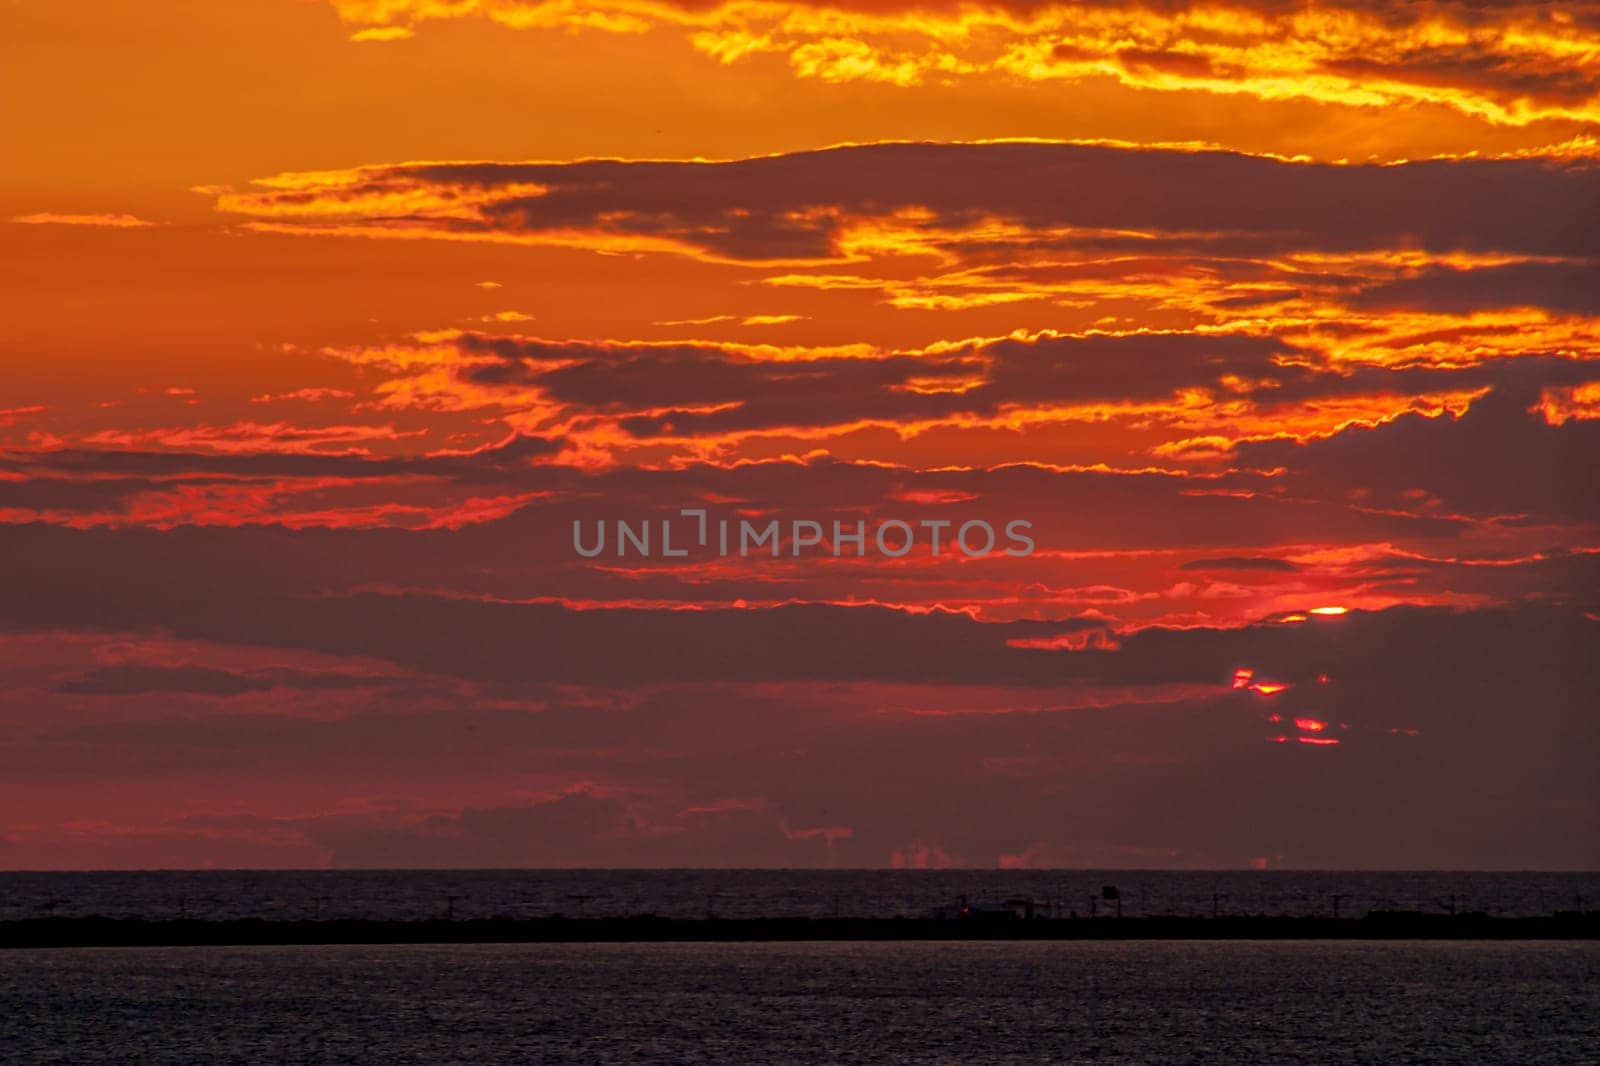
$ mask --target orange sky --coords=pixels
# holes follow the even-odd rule
[[[1600,9],[1592,4],[1343,3],[781,4],[485,0],[241,0],[229,3],[22,1],[0,5],[0,101],[9,149],[0,185],[0,530],[12,598],[0,620],[0,866],[459,863],[487,811],[513,825],[481,840],[483,864],[885,864],[909,848],[985,866],[1019,853],[1049,865],[1593,865],[1600,798],[1575,759],[1594,739],[1600,476]],[[1031,520],[1039,549],[1028,558],[582,560],[570,548],[573,521],[647,517],[698,504],[754,517]],[[1024,817],[1000,832],[934,796],[950,780],[987,803],[1034,807],[1104,786],[1136,798],[1090,827]],[[1536,796],[1487,791],[1481,840],[1426,822],[1501,756]],[[1222,772],[1263,815],[1225,828],[1170,820],[1177,795]],[[1422,827],[1402,833],[1360,804],[1342,824],[1315,813],[1361,789],[1393,788],[1403,766]],[[900,750],[903,794],[883,794],[884,763]]]

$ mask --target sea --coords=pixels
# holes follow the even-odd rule
[[[0,1062],[37,1064],[173,1063],[660,1064],[1175,1064],[1582,1064],[1600,1062],[1600,945],[1593,942],[964,942],[474,945],[0,951]]]
[[[1600,941],[1150,941],[1146,940],[322,946],[0,950],[0,1063],[106,1063],[729,1064],[1278,1064],[1600,1064]],[[1032,898],[1064,912],[1123,907],[1124,915],[1301,914],[1362,914],[1377,909],[1539,916],[1600,900],[1600,875],[1536,873],[966,871],[477,871],[0,873],[0,918],[91,915],[155,918],[411,918],[569,915],[762,916],[923,914],[954,899]]]

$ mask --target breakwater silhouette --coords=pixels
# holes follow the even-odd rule
[[[1061,940],[1438,939],[1559,940],[1600,939],[1600,913],[1573,911],[1542,917],[1502,918],[1479,914],[1440,915],[1417,912],[1376,912],[1357,918],[1231,916],[1225,917],[1053,918],[835,918],[677,919],[645,915],[625,918],[589,918],[369,920],[359,919],[272,921],[259,919],[213,920],[179,919],[47,918],[0,922],[0,948],[364,944],[885,941],[900,940]]]

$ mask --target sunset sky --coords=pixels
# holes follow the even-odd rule
[[[889,866],[1591,868],[1600,863],[1600,4],[1373,0],[1121,3],[694,0],[0,0],[0,868],[426,866]],[[1032,521],[1034,554],[639,558],[576,555],[573,521],[658,518],[694,508],[748,519]]]

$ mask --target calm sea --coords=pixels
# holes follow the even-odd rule
[[[1095,871],[783,871],[623,871],[608,870],[414,871],[198,871],[57,873],[0,873],[0,920],[49,915],[163,918],[379,918],[597,916],[657,915],[667,917],[920,916],[965,896],[976,902],[1028,897],[1064,914],[1115,909],[1100,898],[1106,885],[1117,887],[1124,915],[1328,915],[1337,903],[1341,916],[1361,916],[1374,909],[1481,912],[1497,916],[1546,916],[1560,910],[1600,907],[1600,873]]]
[[[1579,1064],[1600,1061],[1600,945],[1589,943],[1401,942],[962,942],[938,943],[682,944],[125,949],[0,951],[0,1061],[44,1064],[189,1063],[726,1063],[996,1064],[1001,1063],[1364,1063]]]

